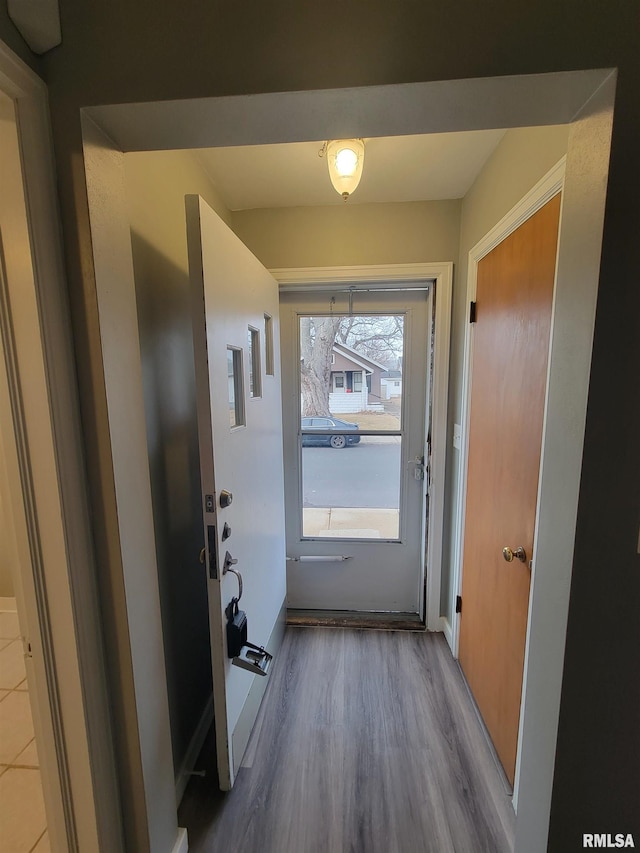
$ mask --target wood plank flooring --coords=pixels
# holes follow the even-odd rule
[[[204,748],[200,767],[208,767],[207,777],[191,779],[179,813],[179,824],[188,828],[190,853],[501,853],[512,850],[514,815],[504,782],[497,768],[459,670],[442,635],[394,631],[289,627],[234,789],[226,795],[217,791],[214,764]]]

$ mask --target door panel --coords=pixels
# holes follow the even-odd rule
[[[285,409],[285,464],[287,516],[288,591],[288,607],[300,609],[421,613],[424,584],[424,535],[426,482],[420,462],[424,457],[431,294],[425,290],[382,292],[357,292],[339,291],[283,294],[280,301],[283,326],[283,384],[285,399],[292,402]],[[403,365],[403,396],[383,401],[380,371],[363,348],[338,345],[323,373],[308,342],[325,335],[332,344],[343,324],[363,323],[397,326],[401,340],[391,355]],[[330,417],[315,417],[323,389],[308,377],[310,365],[331,392],[329,399]],[[336,387],[336,376],[343,376],[343,383]],[[330,442],[337,436],[345,441]]]
[[[253,255],[200,197],[186,196],[186,206],[193,321],[204,530],[203,541],[206,545],[217,757],[221,789],[229,790],[242,755],[233,755],[233,736],[256,675],[232,665],[226,654],[226,607],[240,588],[235,574],[222,572],[225,553],[229,550],[244,581],[240,607],[247,612],[249,640],[261,646],[269,639],[285,599],[284,501],[282,451],[281,393],[280,388],[277,283]],[[232,492],[232,502],[224,507],[221,491]],[[225,522],[232,532],[223,540]]]
[[[529,599],[530,575],[535,523],[560,205],[558,194],[479,262],[477,284],[477,320],[474,332],[467,489],[465,523],[459,660],[511,784],[514,778]],[[504,560],[503,547],[525,548],[526,560]]]

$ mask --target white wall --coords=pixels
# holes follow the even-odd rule
[[[91,305],[92,321],[103,333],[95,340],[84,366],[91,370],[97,360],[103,370],[90,398],[91,406],[109,414],[97,438],[100,445],[98,456],[106,463],[96,484],[105,515],[94,531],[99,558],[109,561],[100,573],[102,607],[117,616],[104,621],[110,653],[109,663],[117,688],[111,691],[124,831],[129,848],[141,851],[169,851],[178,836],[174,774],[158,581],[158,572],[148,456],[136,298],[124,173],[124,156],[95,124],[89,121],[84,126],[87,193],[98,201],[91,209],[92,244],[97,297]],[[119,248],[113,252],[113,240]]]
[[[368,404],[368,393],[365,387],[364,391],[351,393],[339,392],[332,392],[329,396],[329,407],[332,414],[336,415],[348,413],[356,413],[366,411]]]
[[[187,192],[203,196],[225,222],[231,217],[194,153],[183,151],[128,153],[124,158],[129,221],[133,254],[149,466],[151,486],[174,770],[179,790],[183,790],[197,744],[189,748],[205,714],[209,713],[212,688],[206,577],[198,556],[203,544],[200,474],[184,198]]]
[[[232,228],[267,268],[452,261],[457,257],[459,236],[461,200],[385,204],[346,204],[340,207],[306,207],[239,211],[232,214]]]
[[[184,196],[189,193],[199,193],[226,223],[230,224],[231,214],[194,153],[187,151],[128,152],[124,158],[127,195],[131,227],[152,245],[158,247],[166,257],[184,270],[188,269],[186,242],[185,207]]]

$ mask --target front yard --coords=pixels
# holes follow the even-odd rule
[[[400,427],[400,420],[399,415],[395,415],[388,412],[361,412],[359,413],[342,414],[335,416],[342,420],[351,423],[358,423],[360,430],[398,430]]]

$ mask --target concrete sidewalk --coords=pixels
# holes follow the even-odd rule
[[[399,538],[399,511],[395,509],[367,508],[303,508],[303,536],[317,536],[339,538],[370,538],[393,539]]]

